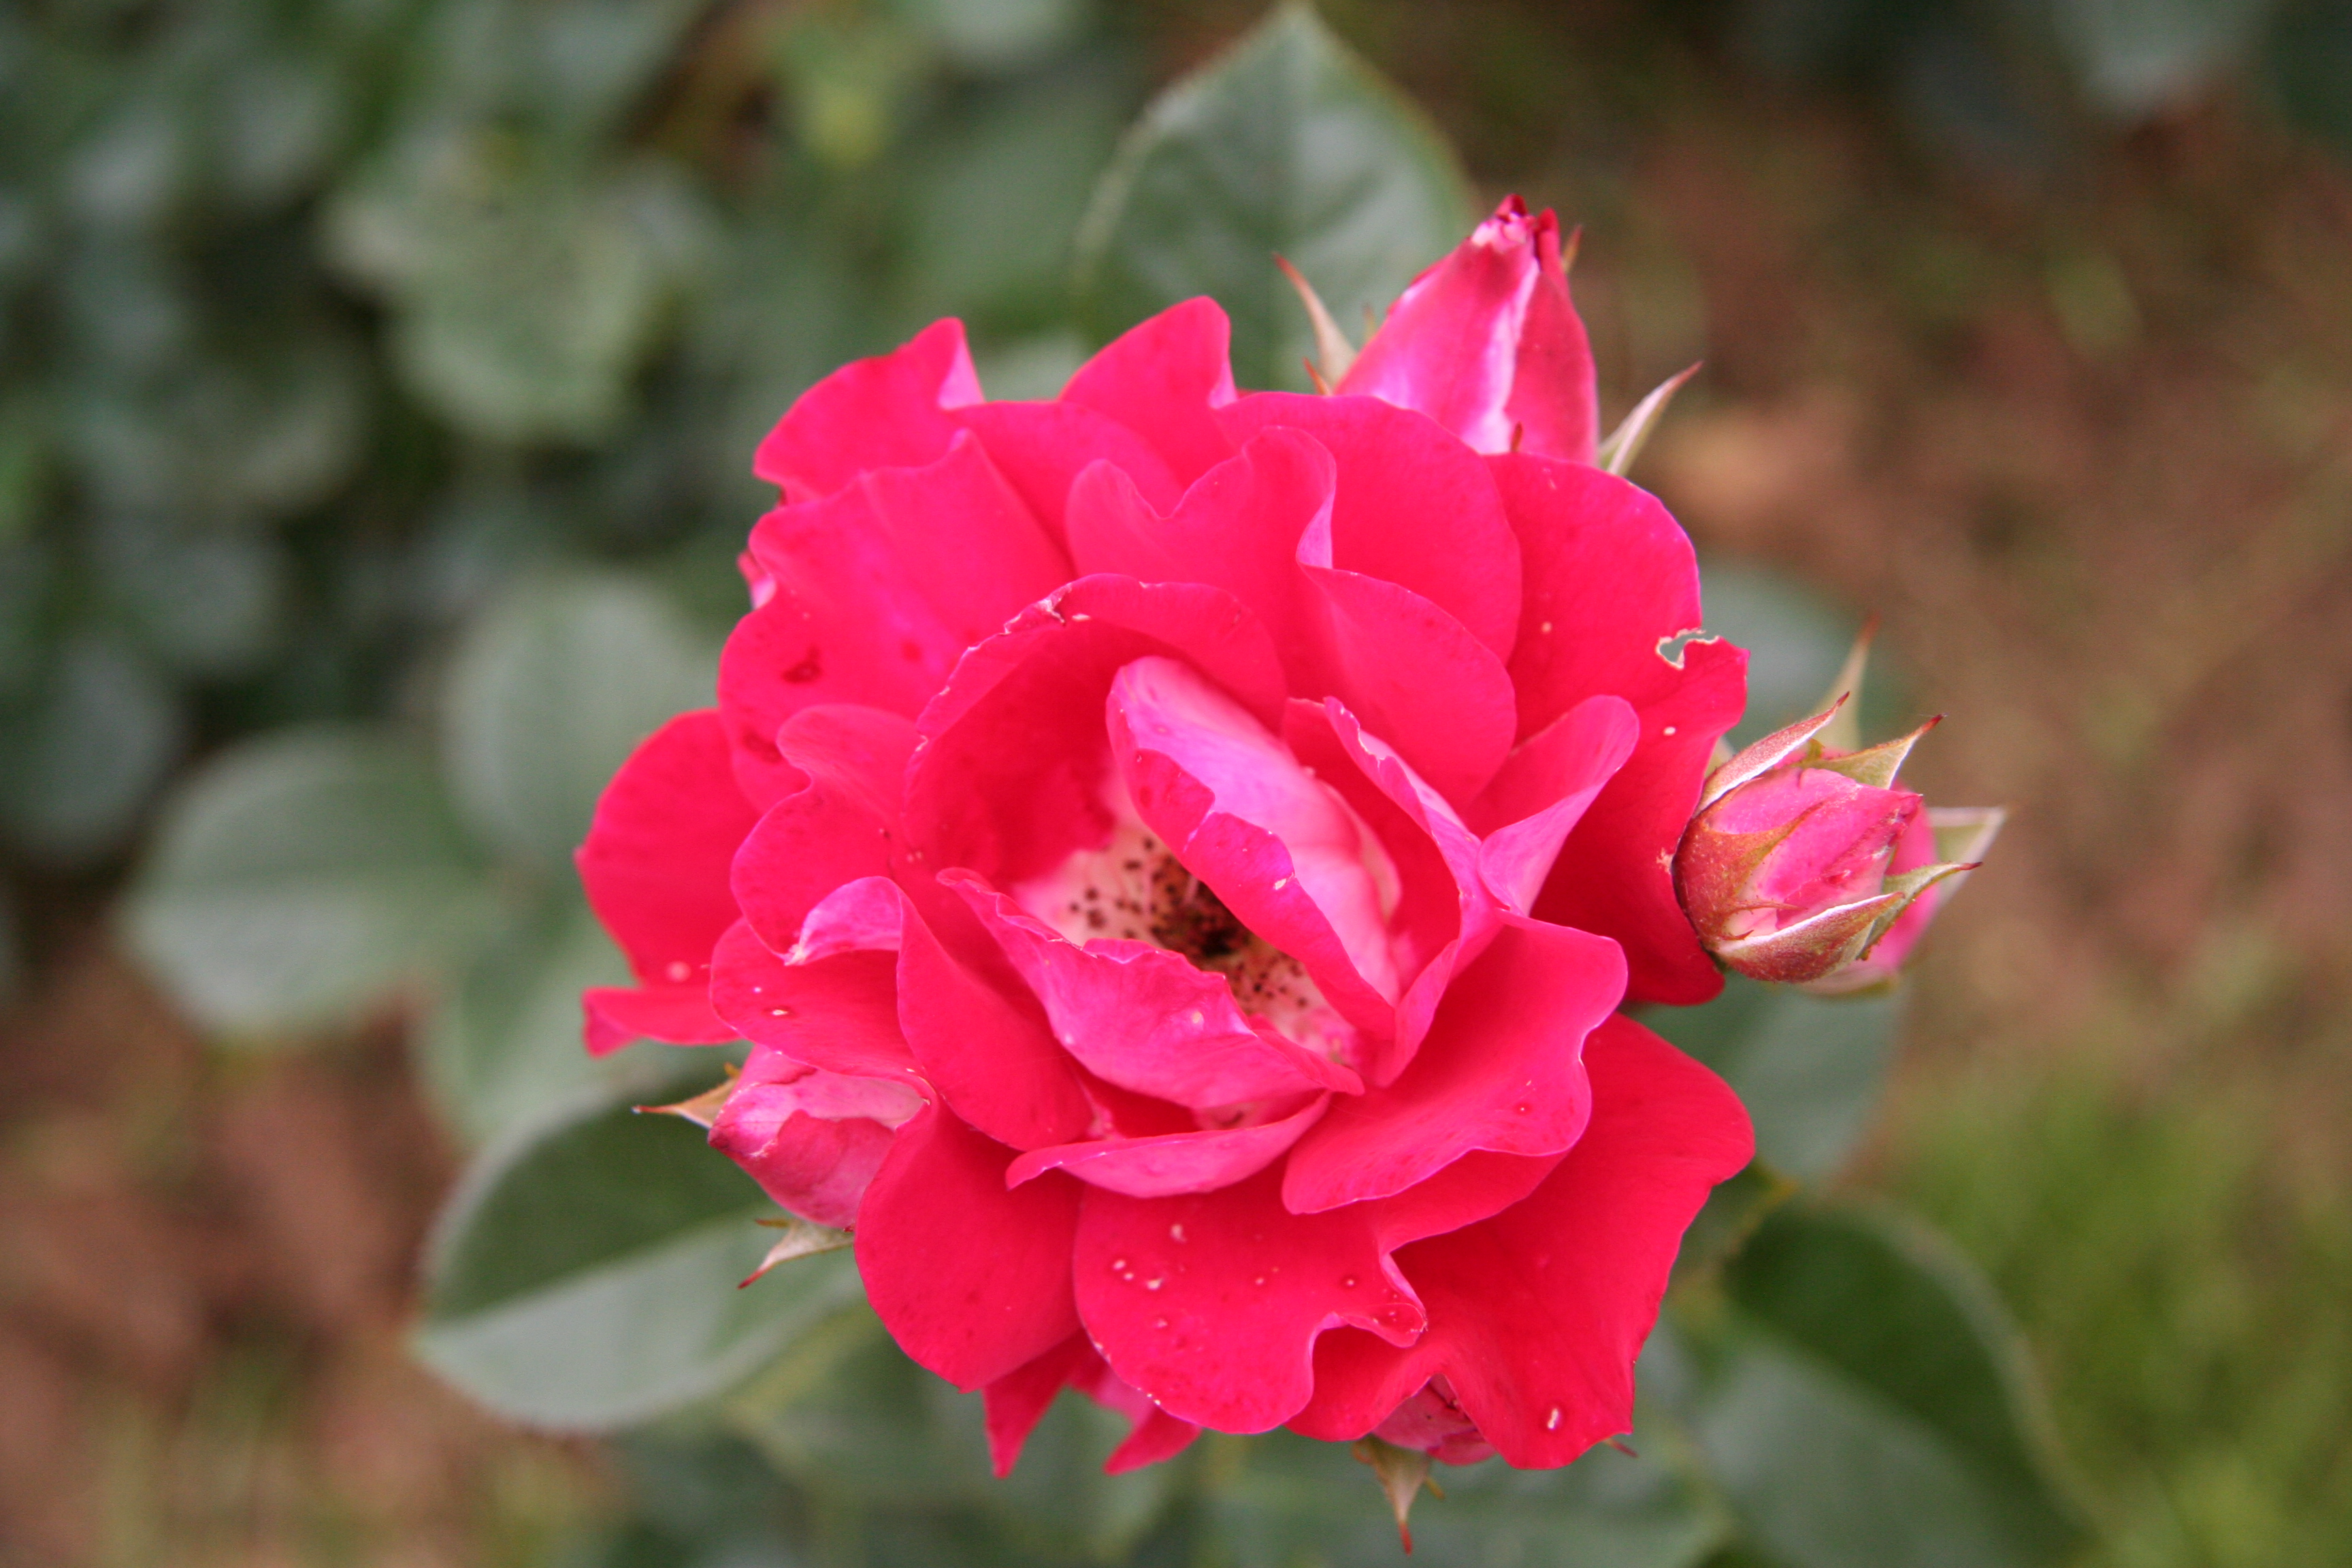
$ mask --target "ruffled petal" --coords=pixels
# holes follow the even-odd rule
[[[1158,450],[1141,435],[1108,416],[1075,403],[1008,401],[976,404],[955,412],[957,422],[982,438],[993,463],[1055,541],[1066,542],[1066,509],[1072,484],[1081,471],[1099,461],[1126,475],[1152,505],[1163,510],[1174,505],[1184,490]]]
[[[1565,840],[1601,791],[1631,755],[1640,735],[1640,717],[1623,699],[1605,693],[1584,700],[1516,749],[1486,790],[1465,811],[1465,816],[1485,834],[1478,854],[1479,875],[1492,896],[1519,915],[1528,913]]]
[[[1081,573],[1117,573],[1148,582],[1192,581],[1221,586],[1255,612],[1275,637],[1292,691],[1319,695],[1328,682],[1323,633],[1297,563],[1299,541],[1313,525],[1328,524],[1338,476],[1329,452],[1307,433],[1277,426],[1253,436],[1238,453],[1202,473],[1171,512],[1155,505],[1123,471],[1103,464],[1084,472],[1071,490],[1067,517],[1071,552]]]
[[[817,1224],[845,1228],[855,1225],[860,1199],[886,1155],[895,1129],[922,1108],[920,1097],[898,1083],[818,1071],[771,1051],[755,1051],[709,1129],[709,1143],[736,1162],[773,1200],[791,1212]]]
[[[588,836],[574,858],[590,903],[642,981],[653,984],[700,986],[717,940],[738,918],[728,869],[757,816],[734,783],[720,715],[709,710],[677,715],[640,745],[604,789]]]
[[[947,411],[981,401],[982,395],[960,321],[937,321],[897,351],[842,366],[803,394],[758,447],[752,466],[755,475],[782,488],[789,500],[801,500],[833,493],[872,468],[926,465],[944,452],[959,427]]]
[[[828,1072],[893,1080],[922,1090],[924,1081],[898,1022],[898,958],[890,952],[845,952],[814,963],[792,963],[776,955],[745,921],[730,930],[716,950],[709,1004],[730,1025],[730,1037],[743,1037],[792,1059]]]
[[[1200,1427],[1170,1415],[1115,1374],[1081,1332],[986,1388],[986,1420],[994,1470],[1000,1479],[1011,1474],[1028,1436],[1063,1387],[1075,1387],[1099,1405],[1130,1417],[1134,1427],[1106,1460],[1105,1473],[1117,1475],[1171,1458],[1199,1435]]]
[[[1586,1037],[1612,1011],[1623,991],[1623,962],[1614,943],[1582,932],[1511,917],[1479,958],[1456,975],[1413,1062],[1391,1086],[1342,1100],[1293,1149],[1283,1180],[1283,1201],[1294,1213],[1313,1213],[1404,1192],[1475,1149],[1530,1157],[1560,1153],[1576,1144],[1591,1114],[1591,1092],[1580,1053]]]
[[[591,1056],[603,1057],[642,1038],[678,1045],[724,1044],[740,1037],[712,1010],[707,984],[681,985],[650,985],[637,988],[593,987],[583,992],[584,1045]]]
[[[905,768],[916,741],[912,722],[900,715],[872,708],[825,706],[801,710],[785,722],[775,742],[779,758],[801,774],[803,784],[771,805],[741,844],[730,872],[735,901],[764,942],[776,952],[787,951],[799,940],[803,919],[822,900],[846,882],[890,873],[900,861],[899,799]]]
[[[1110,765],[1101,706],[1115,671],[1136,658],[1155,654],[1184,658],[1253,711],[1271,720],[1283,701],[1279,663],[1261,623],[1229,595],[1199,584],[1140,584],[1124,577],[1089,576],[1060,589],[971,652],[918,721],[922,741],[908,772],[906,818],[910,840],[930,868],[968,867],[999,886],[1013,886],[1056,867],[1074,850],[1101,845],[1114,826],[1101,795]]]
[[[941,879],[963,897],[1041,1004],[1055,1041],[1091,1073],[1122,1089],[1203,1110],[1334,1089],[1360,1089],[1360,1080],[1349,1069],[1315,1056],[1286,1038],[1253,1029],[1223,976],[1198,969],[1181,954],[1133,941],[1097,939],[1079,947],[969,873],[950,872]]]
[[[1403,1248],[1395,1260],[1429,1302],[1429,1332],[1407,1350],[1364,1333],[1327,1334],[1317,1348],[1314,1398],[1292,1424],[1309,1436],[1341,1441],[1370,1430],[1436,1375],[1446,1376],[1463,1410],[1513,1467],[1547,1468],[1570,1463],[1598,1440],[1631,1429],[1634,1361],[1653,1325],[1682,1236],[1714,1184],[1738,1171],[1753,1156],[1752,1131],[1735,1096],[1713,1074],[1621,1015],[1592,1033],[1584,1054],[1592,1079],[1593,1115],[1580,1142],[1528,1197],[1485,1221]]]
[[[1079,1327],[1072,1294],[1071,1261],[1081,1185],[1055,1173],[1010,1190],[1003,1176],[1013,1152],[988,1139],[940,1107],[932,1106],[899,1129],[860,1206],[855,1252],[868,1300],[898,1343],[912,1359],[964,1390],[977,1389],[1007,1375],[1063,1342]]]
[[[1368,1205],[1314,1215],[1292,1215],[1280,1204],[1278,1173],[1271,1170],[1243,1183],[1199,1194],[1140,1200],[1091,1186],[1084,1190],[1073,1262],[1078,1308],[1089,1333],[1115,1372],[1175,1417],[1223,1432],[1265,1431],[1295,1416],[1313,1391],[1313,1346],[1325,1329],[1344,1324],[1366,1329],[1392,1345],[1411,1344],[1425,1322],[1420,1300],[1382,1256]]]
[[[1235,444],[1218,423],[1214,411],[1234,401],[1235,392],[1229,358],[1230,324],[1223,310],[1212,300],[1201,297],[1182,301],[1141,322],[1105,346],[1065,386],[1060,400],[1102,412],[1141,436],[1156,447],[1179,485],[1186,485],[1232,454]]]
[[[1061,1170],[1091,1185],[1140,1199],[1206,1192],[1248,1178],[1280,1158],[1325,1111],[1331,1097],[1320,1094],[1291,1115],[1249,1126],[1138,1138],[1110,1138],[1033,1151],[1017,1158],[1008,1171],[1007,1180],[1015,1185],[1048,1170]]]
[[[1536,904],[1537,916],[1611,935],[1626,947],[1633,999],[1685,1004],[1704,1001],[1720,990],[1720,979],[1674,897],[1668,863],[1694,807],[1715,741],[1737,721],[1745,705],[1745,654],[1720,641],[1695,640],[1671,654],[1664,645],[1700,626],[1699,584],[1690,542],[1660,504],[1626,482],[1591,468],[1521,454],[1487,458],[1526,553],[1526,595],[1521,640],[1510,661],[1522,735],[1532,735],[1591,696],[1612,693],[1633,705],[1642,726],[1633,751],[1572,830]]]
[[[1243,398],[1221,413],[1218,419],[1236,444],[1272,426],[1291,426],[1314,437],[1337,459],[1338,481],[1331,524],[1331,565],[1407,587],[1439,606],[1500,658],[1509,657],[1520,622],[1522,590],[1519,544],[1482,459],[1427,416],[1369,397],[1260,393]]]

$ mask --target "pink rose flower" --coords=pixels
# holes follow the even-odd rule
[[[1670,868],[1714,743],[1743,708],[1745,655],[1704,639],[1691,547],[1654,499],[1591,467],[1591,369],[1559,262],[1556,223],[1511,203],[1409,290],[1335,396],[1235,393],[1220,309],[1192,300],[1110,343],[1049,403],[986,402],[954,321],[831,376],[803,396],[760,447],[756,468],[783,490],[743,558],[754,601],[722,658],[718,709],[674,720],[615,776],[579,864],[640,984],[588,995],[592,1049],[636,1037],[753,1046],[711,1136],[788,1209],[852,1229],[868,1299],[907,1354],[962,1388],[984,1388],[1000,1471],[1059,1388],[1074,1385],[1138,1421],[1113,1469],[1167,1458],[1204,1427],[1411,1442],[1443,1458],[1557,1467],[1631,1425],[1633,1359],[1651,1328],[1682,1233],[1712,1186],[1750,1158],[1748,1119],[1721,1082],[1616,1010],[1628,1001],[1703,1002],[1721,980],[1677,902]]]
[[[2000,826],[2002,813],[1992,809],[1927,810],[1921,796],[1895,784],[1901,763],[1935,721],[1897,740],[1853,752],[1825,749],[1816,738],[1839,711],[1836,707],[1756,742],[1713,773],[1675,859],[1677,889],[1706,946],[1726,965],[1749,977],[1837,994],[1890,983],[1940,904],[1977,864]],[[1953,859],[1938,858],[1939,835],[1958,847]]]

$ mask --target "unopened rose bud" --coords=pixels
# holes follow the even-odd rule
[[[1930,812],[1917,794],[1896,786],[1895,774],[1911,748],[1936,721],[1895,740],[1852,752],[1826,750],[1817,738],[1839,710],[1832,709],[1759,741],[1712,773],[1675,858],[1676,890],[1703,942],[1727,967],[1756,979],[1841,993],[1889,981],[1940,901],[1975,865],[2000,826],[1999,811]]]

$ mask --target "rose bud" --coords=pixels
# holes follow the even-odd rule
[[[1829,751],[1818,739],[1845,701],[1759,741],[1713,773],[1675,858],[1676,889],[1703,942],[1725,966],[1752,978],[1842,994],[1890,981],[1940,901],[1976,864],[2000,826],[2001,813],[1993,810],[1929,811],[1919,795],[1895,784],[1900,765],[1934,719],[1908,735],[1856,752]]]

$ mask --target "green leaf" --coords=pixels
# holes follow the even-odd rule
[[[488,893],[424,756],[404,741],[380,732],[334,728],[281,732],[226,750],[194,775],[167,805],[155,847],[125,905],[129,934],[137,952],[199,1024],[231,1036],[277,1035],[347,1019],[429,967],[480,928]]]
[[[1825,998],[1729,974],[1721,996],[1698,1007],[1645,1009],[1642,1021],[1721,1075],[1747,1106],[1756,1130],[1759,1157],[1771,1167],[1800,1181],[1815,1182],[1838,1170],[1864,1134],[1877,1104],[1901,1021],[1903,993],[1899,990],[1864,995]]]
[[[347,272],[383,293],[394,308],[394,358],[414,392],[468,433],[497,442],[594,441],[609,434],[629,409],[631,374],[654,341],[664,304],[703,249],[702,214],[672,174],[656,164],[582,175],[562,163],[537,163],[522,150],[484,130],[421,137],[340,195],[329,212],[329,248]]]
[[[81,634],[57,649],[41,679],[0,720],[0,831],[36,858],[62,866],[86,862],[116,847],[128,833],[184,743],[184,720],[174,694],[147,662],[110,637]]]
[[[1645,1429],[1635,1438],[1638,1458],[1602,1447],[1560,1471],[1517,1471],[1496,1460],[1468,1468],[1438,1467],[1433,1475],[1445,1498],[1422,1497],[1411,1517],[1417,1557],[1439,1563],[1545,1563],[1565,1568],[1683,1568],[1701,1561],[1726,1539],[1726,1522],[1693,1480],[1659,1456],[1653,1434]],[[1396,1526],[1372,1474],[1344,1444],[1325,1444],[1280,1430],[1251,1440],[1219,1438],[1207,1507],[1236,1568],[1387,1568],[1400,1560]]]
[[[657,592],[626,577],[582,574],[523,584],[489,606],[467,630],[448,672],[441,706],[444,748],[456,800],[467,823],[498,850],[568,880],[571,852],[585,837],[601,790],[636,745],[672,715],[712,701],[716,654]]]
[[[482,1404],[512,1419],[560,1429],[603,1430],[638,1422],[719,1393],[774,1358],[802,1329],[856,1295],[856,1273],[846,1251],[799,1258],[740,1289],[767,1251],[769,1234],[753,1222],[775,1206],[688,1122],[593,1102],[486,1153],[464,1181],[439,1223],[428,1263],[425,1313],[414,1342],[422,1361]],[[682,1079],[681,1093],[705,1086]]]
[[[1305,386],[1301,361],[1315,350],[1305,311],[1274,265],[1277,252],[1300,268],[1340,321],[1354,322],[1365,307],[1383,310],[1412,278],[1462,239],[1474,220],[1466,186],[1452,153],[1423,115],[1339,41],[1305,5],[1283,5],[1234,47],[1163,92],[1131,132],[1097,190],[1079,238],[1078,301],[1088,328],[1103,339],[1179,300],[1205,292],[1232,315],[1234,374],[1244,386]]]
[[[1874,1212],[1791,1207],[1769,1218],[1723,1276],[1731,1310],[1713,1335],[1712,1363],[1693,1425],[1714,1479],[1765,1552],[1790,1568],[2021,1568],[2061,1561],[2080,1541],[2075,1517],[2051,1480],[2038,1415],[2029,1399],[2018,1339],[1981,1281],[1960,1258],[1918,1226]]]
[[[1013,1561],[1047,1557],[1117,1562],[1164,1516],[1191,1466],[1181,1460],[1116,1477],[1103,1475],[1101,1465],[1130,1429],[1128,1419],[1066,1390],[1032,1433],[1013,1474],[1002,1481],[992,1477],[981,1396],[959,1392],[901,1354],[871,1310],[859,1304],[809,1332],[779,1362],[729,1402],[730,1421],[785,1474],[814,1493],[893,1517],[916,1511],[986,1517],[990,1533],[1026,1551]]]
[[[588,1057],[582,1044],[581,991],[590,986],[629,984],[627,964],[577,894],[566,889],[482,943],[413,1040],[424,1078],[445,1118],[467,1142],[480,1143],[602,1085],[638,1083],[675,1072],[679,1050],[645,1042],[601,1060]]]

